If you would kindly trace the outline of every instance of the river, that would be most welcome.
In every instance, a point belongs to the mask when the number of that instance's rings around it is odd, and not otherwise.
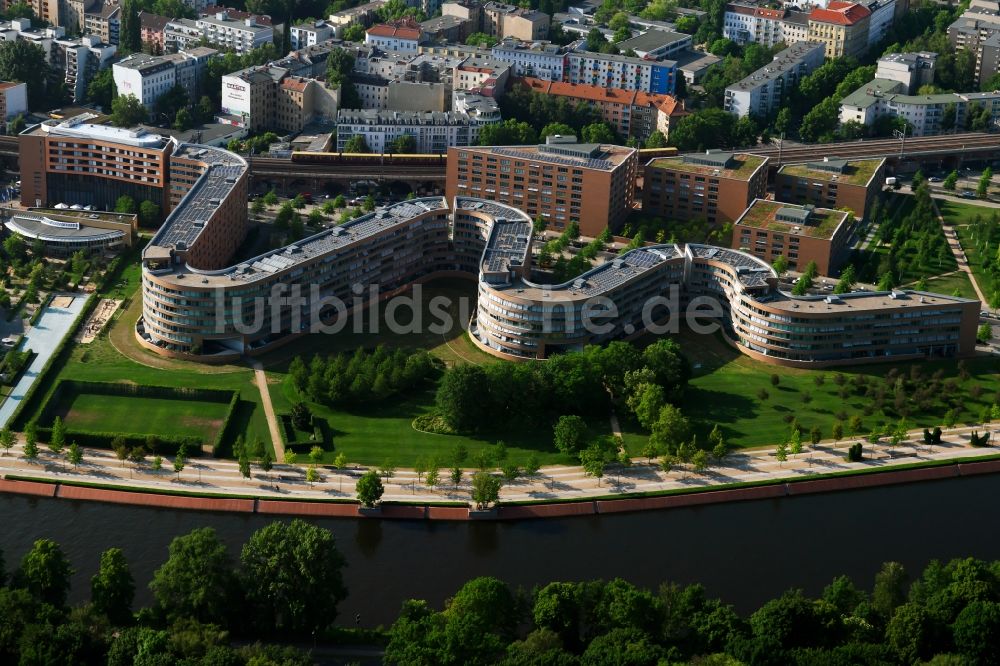
[[[359,613],[363,627],[391,622],[404,598],[424,598],[439,605],[470,577],[493,574],[512,584],[528,587],[549,581],[620,577],[654,589],[661,581],[702,582],[710,594],[723,597],[745,613],[792,586],[816,595],[831,578],[844,572],[867,588],[883,560],[900,560],[914,576],[930,559],[966,556],[1000,560],[1000,533],[995,528],[995,496],[1000,487],[1000,476],[983,476],[836,493],[640,513],[503,523],[310,519],[333,531],[349,565],[345,573],[350,596],[341,606],[341,620],[349,622]],[[270,522],[270,516],[195,512],[4,495],[0,499],[4,530],[1,545],[10,570],[36,538],[49,537],[63,545],[75,567],[72,601],[85,599],[102,550],[116,545],[125,551],[137,581],[139,603],[149,603],[148,580],[166,557],[169,540],[200,526],[213,526],[235,555],[252,531]]]

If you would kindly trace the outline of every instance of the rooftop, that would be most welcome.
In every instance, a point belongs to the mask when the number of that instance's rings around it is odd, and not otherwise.
[[[848,26],[853,25],[871,16],[871,11],[866,7],[857,3],[834,1],[829,2],[826,8],[814,8],[809,15],[809,20],[819,22]]]
[[[569,143],[556,145],[528,146],[463,147],[455,149],[464,152],[483,153],[543,163],[554,164],[579,168],[586,168],[604,171],[612,171],[622,165],[637,149],[619,146],[596,146],[596,144],[583,144]],[[591,157],[583,157],[584,153],[599,154],[599,158]]]
[[[812,179],[817,181],[846,183],[853,185],[866,186],[886,159],[881,158],[862,160],[837,160],[831,157],[827,163],[811,163],[788,165],[784,165],[778,170],[779,174]],[[839,171],[831,170],[829,167],[839,163],[843,163],[843,169]]]
[[[655,158],[649,162],[648,166],[671,170],[698,174],[738,180],[749,180],[752,175],[767,162],[768,158],[744,153],[734,153],[732,157],[731,167],[718,167],[690,162],[691,158],[685,159],[685,156],[666,158]]]
[[[690,42],[692,38],[686,34],[655,29],[651,29],[641,34],[626,40],[617,43],[618,48],[624,52],[631,49],[637,52],[647,52],[654,51],[675,44],[682,42]]]
[[[735,223],[737,227],[742,226],[786,233],[797,236],[802,236],[827,240],[833,237],[837,230],[849,217],[849,213],[833,210],[760,199],[756,199]]]
[[[149,149],[162,149],[166,144],[166,139],[162,136],[148,132],[142,128],[127,129],[101,125],[90,124],[85,121],[95,118],[96,114],[85,114],[64,120],[46,120],[31,132],[51,135],[93,139],[112,142]]]
[[[808,42],[804,41],[797,43],[775,55],[774,59],[770,62],[741,80],[728,86],[727,89],[749,90],[757,87],[768,81],[776,80],[784,76],[803,61],[809,54],[817,53],[821,62],[824,48],[823,42]]]

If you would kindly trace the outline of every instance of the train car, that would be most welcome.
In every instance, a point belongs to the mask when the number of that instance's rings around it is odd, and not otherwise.
[[[447,161],[447,154],[383,154],[293,151],[291,158],[293,162],[307,164],[352,164],[409,165],[432,166],[444,166]]]
[[[671,147],[666,147],[660,148],[639,149],[639,155],[640,163],[643,164],[650,159],[662,157],[675,157],[678,153],[677,148]]]

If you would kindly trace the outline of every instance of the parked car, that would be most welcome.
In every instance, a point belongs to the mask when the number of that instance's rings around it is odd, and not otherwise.
[[[935,183],[941,182],[941,178],[936,176],[932,176],[928,178],[928,182]]]
[[[970,199],[975,199],[976,197],[975,193],[971,190],[966,190],[961,193],[961,197],[963,198]]]

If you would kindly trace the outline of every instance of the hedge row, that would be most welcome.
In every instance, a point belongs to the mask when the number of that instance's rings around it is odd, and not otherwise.
[[[222,425],[219,429],[215,438],[211,445],[213,457],[220,457],[224,444],[235,439],[234,426],[233,425],[235,421],[234,417],[240,404],[240,391],[233,391],[227,411]]]
[[[13,429],[21,429],[26,422],[23,418],[34,401],[36,395],[42,386],[47,384],[47,377],[54,365],[62,362],[64,355],[68,353],[68,348],[78,330],[95,307],[98,300],[97,296],[92,294],[87,300],[81,311],[70,327],[65,336],[43,367],[35,381],[31,385],[18,406],[12,414],[8,424]]]
[[[312,420],[314,440],[307,439],[303,440],[296,437],[296,431],[292,422],[291,414],[285,413],[278,415],[281,437],[286,448],[290,448],[301,447],[310,448],[317,445],[326,448],[327,443],[331,440],[328,430],[328,425],[325,419],[314,415]]]
[[[67,443],[75,442],[82,447],[110,449],[113,440],[119,437],[123,439],[128,448],[144,447],[147,454],[161,454],[172,455],[176,454],[182,444],[187,445],[187,457],[198,457],[202,453],[200,437],[186,436],[167,437],[155,435],[155,447],[149,446],[151,435],[137,433],[92,431],[72,429],[67,427],[65,431]],[[45,443],[51,439],[52,427],[37,427],[38,439]],[[148,450],[154,448],[155,451]]]
[[[34,313],[30,319],[28,323],[31,327],[35,325],[45,309],[51,302],[54,295],[50,293],[46,298],[36,309]]]

